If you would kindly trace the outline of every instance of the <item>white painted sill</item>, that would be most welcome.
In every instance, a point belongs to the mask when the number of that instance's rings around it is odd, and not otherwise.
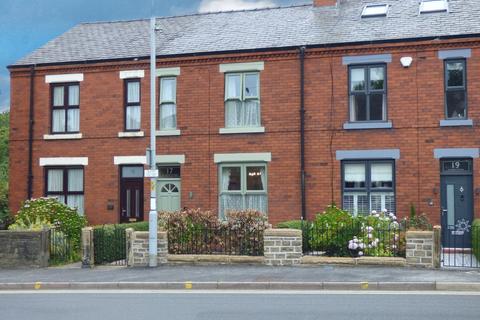
[[[390,129],[394,126],[393,125],[391,121],[388,121],[384,122],[348,122],[344,123],[343,128],[346,130],[353,130],[374,129]]]
[[[462,119],[458,120],[454,119],[448,119],[443,120],[440,120],[440,126],[443,127],[449,127],[468,126],[473,126],[473,120],[471,119]]]
[[[75,134],[46,134],[43,136],[44,140],[76,140],[84,138],[82,133],[77,133]]]
[[[156,131],[156,136],[180,136],[181,134],[181,130],[158,130],[160,131]]]
[[[134,132],[119,132],[118,135],[119,138],[127,138],[140,137],[144,137],[144,132],[142,131],[136,131]]]
[[[265,132],[265,128],[263,127],[252,127],[248,128],[220,128],[219,133],[222,134],[236,134],[255,133],[263,133]]]

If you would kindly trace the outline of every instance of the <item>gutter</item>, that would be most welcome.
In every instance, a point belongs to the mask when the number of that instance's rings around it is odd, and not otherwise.
[[[29,118],[29,127],[28,150],[28,166],[27,189],[27,198],[31,200],[33,193],[33,144],[34,122],[34,85],[35,69],[35,65],[31,65],[30,72],[30,95]]]
[[[306,48],[303,46],[299,48],[300,54],[300,118],[300,151],[301,183],[301,216],[302,220],[307,220],[306,211],[306,197],[305,174],[305,95],[305,54]]]

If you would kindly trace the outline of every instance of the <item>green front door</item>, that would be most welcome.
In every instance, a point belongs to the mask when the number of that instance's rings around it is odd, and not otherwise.
[[[166,211],[171,212],[180,210],[181,195],[180,180],[159,180],[157,187],[157,203],[158,201],[157,210],[160,211]]]

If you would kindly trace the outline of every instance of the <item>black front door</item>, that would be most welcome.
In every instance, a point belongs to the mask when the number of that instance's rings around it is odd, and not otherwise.
[[[471,228],[473,216],[473,191],[472,162],[470,159],[464,160],[442,160],[441,193],[442,213],[442,244],[444,248],[471,248]]]
[[[144,217],[143,209],[144,199],[144,190],[143,167],[139,166],[125,166],[121,168],[120,191],[120,220],[122,223],[131,222],[143,221]]]

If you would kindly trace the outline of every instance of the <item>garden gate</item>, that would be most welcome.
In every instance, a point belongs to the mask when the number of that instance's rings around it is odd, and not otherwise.
[[[94,228],[93,234],[94,250],[94,261],[95,265],[116,265],[121,266],[126,265],[126,229],[115,226],[103,226],[101,227]]]

